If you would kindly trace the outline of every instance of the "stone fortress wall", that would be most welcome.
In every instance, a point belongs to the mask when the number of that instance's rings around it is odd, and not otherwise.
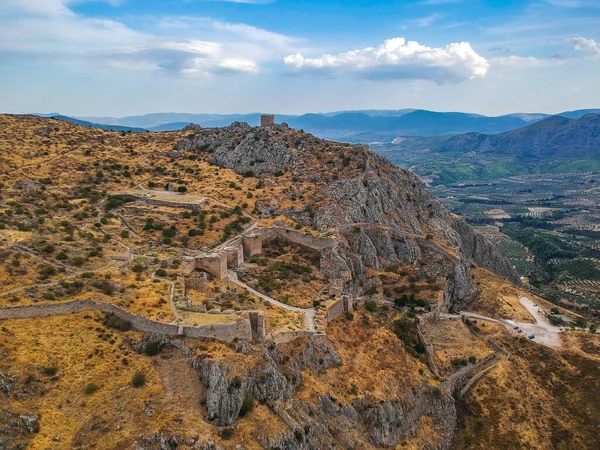
[[[100,310],[106,313],[111,313],[123,320],[129,321],[133,328],[144,332],[162,334],[168,336],[182,336],[212,339],[228,342],[238,339],[253,342],[262,342],[265,337],[264,314],[260,312],[250,312],[247,318],[240,318],[234,322],[197,326],[183,326],[158,322],[130,312],[110,303],[98,302],[90,298],[68,302],[45,304],[37,304],[28,306],[0,307],[0,319],[17,319],[63,315],[86,311]]]
[[[342,298],[329,305],[328,305],[326,318],[328,323],[344,314],[344,313],[352,311],[354,305],[353,300],[350,296],[344,295]]]
[[[162,206],[176,208],[198,209],[199,210],[204,208],[208,202],[208,200],[203,200],[196,203],[187,203],[174,201],[170,201],[162,199],[155,198],[126,193],[116,193],[112,195],[128,200],[140,203],[144,203],[149,205]]]
[[[262,246],[265,241],[278,237],[308,248],[319,251],[332,247],[336,241],[330,237],[321,237],[282,227],[260,227],[229,240],[226,246],[211,253],[206,253],[199,256],[189,257],[185,263],[182,270],[183,274],[190,274],[196,269],[202,269],[209,273],[219,280],[227,279],[227,269],[236,269],[244,263],[244,258],[248,258],[262,253]]]

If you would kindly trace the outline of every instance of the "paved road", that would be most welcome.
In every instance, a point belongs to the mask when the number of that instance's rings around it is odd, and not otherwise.
[[[535,335],[534,341],[552,348],[561,348],[560,331],[560,327],[552,326],[540,308],[535,306],[533,301],[526,297],[520,297],[519,301],[528,311],[532,315],[536,321],[535,323],[529,323],[519,322],[509,319],[496,319],[479,314],[462,311],[461,315],[477,319],[501,324],[508,328],[511,332],[517,332],[513,329],[518,326],[524,336]]]
[[[311,331],[315,331],[314,316],[315,318],[315,310],[311,308],[304,309],[288,305],[274,299],[257,291],[246,284],[239,280],[236,273],[228,269],[227,274],[229,280],[243,288],[249,292],[274,305],[290,311],[298,312],[304,314],[307,330]]]

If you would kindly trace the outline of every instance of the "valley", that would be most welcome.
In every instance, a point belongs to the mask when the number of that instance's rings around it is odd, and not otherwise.
[[[372,147],[399,164],[409,166],[429,185],[430,189],[449,209],[463,217],[480,232],[497,245],[535,292],[559,305],[573,308],[590,320],[595,320],[599,316],[600,242],[600,181],[597,156],[591,149],[600,147],[596,132],[599,115],[587,115],[580,119],[547,119],[520,130],[487,137],[473,134],[438,138],[408,138],[400,143]]]

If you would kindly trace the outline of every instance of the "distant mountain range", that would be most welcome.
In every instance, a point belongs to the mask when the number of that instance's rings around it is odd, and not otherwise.
[[[327,113],[312,113],[301,115],[276,115],[276,123],[286,122],[293,128],[302,129],[321,137],[332,139],[341,139],[353,142],[389,142],[400,136],[437,136],[472,132],[490,134],[501,133],[521,128],[551,116],[546,114],[536,113],[518,113],[494,117],[458,112],[438,112],[410,109],[399,110],[370,110],[338,111]],[[257,127],[260,122],[260,113],[222,115],[216,114],[155,113],[144,115],[119,118],[109,117],[69,117],[58,114],[45,114],[46,117],[54,117],[83,125],[118,131],[164,131],[179,130],[192,122],[205,127],[219,127],[228,125],[235,121],[241,121]],[[559,116],[571,118],[578,118],[590,113],[600,113],[600,109],[563,112]]]
[[[411,150],[426,149],[431,152],[464,154],[469,153],[493,155],[501,151],[503,155],[515,155],[522,159],[543,159],[559,157],[564,158],[573,158],[583,156],[593,151],[600,158],[600,114],[589,113],[581,117],[572,119],[561,116],[552,116],[524,127],[503,133],[490,135],[475,133],[446,136],[424,137],[407,137],[398,139],[398,148]]]
[[[485,181],[517,175],[541,173],[581,172],[600,171],[600,114],[588,113],[578,118],[571,118],[560,116],[552,116],[532,123],[525,127],[498,134],[470,133],[455,135],[424,137],[399,137],[391,144],[373,145],[372,149],[388,157],[398,164],[410,167],[422,176],[442,184],[469,181]],[[573,112],[568,114],[577,117],[578,113]]]

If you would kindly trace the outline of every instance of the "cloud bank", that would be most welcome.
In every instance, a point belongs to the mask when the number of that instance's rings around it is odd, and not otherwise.
[[[146,18],[139,22],[151,31],[135,29],[122,21],[87,17],[76,14],[68,7],[72,0],[3,0],[0,10],[0,63],[17,60],[74,66],[80,66],[85,69],[118,69],[192,76],[232,73],[258,73],[262,62],[278,60],[294,49],[295,39],[245,24],[224,22],[205,18],[171,17],[159,18]],[[106,0],[112,4],[117,4],[119,0]]]
[[[414,41],[407,41],[401,37],[386,40],[380,47],[368,47],[337,54],[326,54],[318,58],[307,58],[299,53],[284,57],[284,63],[295,73],[307,73],[335,75],[352,74],[371,79],[416,79],[431,80],[439,84],[452,83],[457,83],[476,78],[482,78],[487,74],[489,67],[488,61],[474,51],[468,42],[452,43],[443,48],[433,48],[422,45]]]

